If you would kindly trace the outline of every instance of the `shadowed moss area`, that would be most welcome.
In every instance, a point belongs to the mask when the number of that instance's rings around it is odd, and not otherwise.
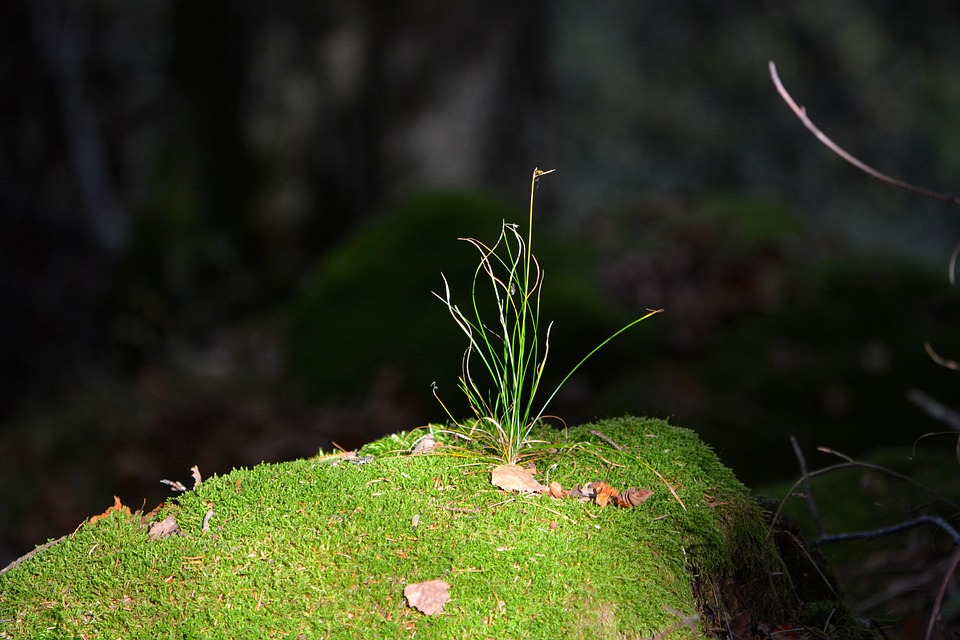
[[[648,501],[632,509],[502,492],[491,485],[489,467],[455,455],[406,455],[421,432],[402,433],[373,442],[359,452],[375,456],[369,464],[357,465],[328,456],[239,470],[206,480],[149,518],[157,522],[173,514],[181,533],[151,542],[139,516],[117,512],[80,528],[76,533],[0,576],[0,632],[5,637],[233,637],[254,631],[259,637],[449,638],[453,637],[568,638],[638,638],[669,631],[666,637],[685,638],[715,627],[709,612],[746,617],[752,625],[784,623],[787,609],[816,604],[828,611],[838,603],[800,603],[768,536],[760,509],[737,479],[693,433],[657,420],[622,418],[562,431],[541,431],[560,451],[538,461],[538,480],[569,486],[600,480],[624,489],[632,485],[655,492]],[[403,586],[438,578],[450,583],[450,599],[440,616],[425,616],[405,605]],[[832,613],[836,625],[844,616]]]

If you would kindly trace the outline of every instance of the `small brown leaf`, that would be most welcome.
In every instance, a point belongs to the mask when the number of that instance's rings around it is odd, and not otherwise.
[[[535,480],[531,472],[516,465],[501,465],[492,470],[491,482],[496,486],[507,491],[514,491],[524,493],[538,493],[549,489]]]
[[[596,490],[596,502],[601,508],[606,506],[611,500],[616,498],[619,494],[619,491],[614,487],[603,482],[595,483],[593,488]]]
[[[95,515],[90,518],[89,524],[91,524],[98,520],[109,516],[112,512],[117,511],[131,516],[131,512],[129,508],[121,503],[120,498],[114,495],[114,505],[108,508],[101,514]]]
[[[439,447],[435,439],[432,435],[428,434],[418,440],[412,451],[412,454],[419,455],[428,453]]]
[[[160,539],[174,535],[180,532],[174,515],[170,513],[163,521],[150,523],[149,528],[149,535],[150,541],[156,541]]]
[[[564,497],[568,493],[563,490],[561,485],[558,482],[554,481],[549,484],[549,493],[553,498],[560,499]]]
[[[213,509],[211,507],[206,513],[203,519],[202,523],[202,527],[201,532],[205,532],[209,530],[209,522],[212,517],[214,513]]]
[[[581,502],[589,502],[595,496],[595,492],[590,487],[590,483],[586,483],[588,484],[582,487],[578,484],[569,490],[569,496],[578,500]]]
[[[653,495],[653,492],[643,489],[638,489],[635,487],[631,487],[615,498],[618,506],[626,508],[631,508],[639,505],[646,501],[649,497]]]
[[[409,605],[427,615],[435,615],[440,614],[449,598],[449,589],[450,585],[443,580],[438,579],[409,585],[404,588],[404,596],[407,600]]]

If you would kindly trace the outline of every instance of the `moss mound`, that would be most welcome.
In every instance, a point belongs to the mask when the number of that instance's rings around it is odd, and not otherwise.
[[[420,637],[600,638],[681,637],[724,629],[735,619],[746,629],[796,622],[796,611],[824,612],[834,626],[845,622],[841,605],[830,598],[803,602],[764,522],[762,511],[735,477],[692,432],[656,420],[624,418],[571,429],[539,433],[560,445],[584,444],[538,462],[538,480],[568,487],[593,481],[653,490],[653,497],[632,509],[543,496],[505,493],[490,484],[490,468],[453,455],[405,455],[420,433],[394,435],[366,446],[358,454],[374,456],[366,465],[331,456],[247,468],[209,479],[149,516],[114,511],[0,575],[0,633],[4,637],[148,637],[152,638],[313,637],[403,638]],[[404,586],[437,579],[448,582],[450,599],[439,615],[428,616],[406,606]],[[159,522],[173,517],[180,531],[152,540],[144,521]],[[822,620],[801,620],[823,629]]]

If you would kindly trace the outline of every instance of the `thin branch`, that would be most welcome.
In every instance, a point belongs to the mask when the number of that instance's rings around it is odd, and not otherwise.
[[[895,478],[913,486],[925,493],[932,499],[960,512],[960,504],[951,500],[944,495],[928,487],[923,483],[911,477],[880,465],[855,460],[841,453],[825,447],[818,447],[819,451],[840,457],[847,462],[811,472],[809,476],[811,478],[828,473],[836,469],[851,467],[872,470]]]
[[[914,389],[908,393],[908,400],[918,406],[931,418],[957,431],[960,431],[960,413],[952,409],[941,403],[922,391]]]
[[[958,257],[960,257],[960,243],[957,243],[952,251],[948,267],[948,276],[951,286],[955,286],[955,277],[956,269],[955,269]]]
[[[913,519],[890,526],[867,530],[847,532],[836,534],[822,534],[814,544],[818,546],[853,540],[869,540],[890,535],[922,526],[927,524],[931,524],[938,527],[950,536],[955,546],[960,546],[960,533],[942,518],[935,515],[920,515]]]
[[[591,430],[590,433],[596,436],[610,445],[619,451],[623,451],[624,447],[618,444],[610,438],[601,432],[597,430]]]
[[[798,105],[784,87],[777,73],[775,64],[771,61],[769,67],[772,80],[779,94],[808,130],[825,146],[847,162],[876,180],[934,200],[960,207],[960,197],[947,193],[943,193],[916,186],[883,173],[873,168],[855,157],[825,135],[807,116],[805,107]]]
[[[95,18],[90,10],[70,3],[38,2],[31,4],[34,41],[50,72],[53,85],[58,97],[61,122],[68,140],[74,170],[83,201],[84,222],[99,247],[111,253],[119,253],[126,249],[131,231],[131,223],[110,173],[108,156],[103,135],[99,130],[96,108],[88,93],[82,67],[90,54],[91,26]]]
[[[925,342],[925,350],[934,362],[941,366],[955,371],[960,370],[960,364],[952,360],[946,359],[938,355],[933,349],[929,342]]]
[[[0,576],[15,568],[38,553],[43,551],[59,543],[68,538],[70,534],[68,534],[56,539],[50,540],[44,544],[37,547],[31,551],[11,562],[7,566],[0,570]]]
[[[940,528],[951,537],[954,546],[960,546],[960,533],[944,519],[934,515],[922,515],[913,519],[887,527],[883,527],[870,530],[833,534],[827,534],[823,532],[822,526],[818,526],[818,537],[812,544],[816,546],[852,540],[862,540],[882,537],[927,524],[932,524]],[[791,496],[796,488],[800,486],[808,487],[810,479],[845,468],[862,468],[874,470],[902,480],[917,487],[932,497],[952,508],[957,509],[957,505],[918,481],[893,470],[877,465],[857,461],[847,458],[846,462],[812,471],[805,471],[803,475],[786,493],[787,497]],[[815,503],[808,499],[808,507],[815,522],[820,520]],[[784,508],[787,498],[783,499],[770,521],[775,524]],[[805,469],[807,464],[800,453],[801,467]],[[831,453],[838,453],[827,450]]]
[[[801,480],[809,512],[814,524],[818,538],[823,536],[825,531],[814,500],[810,480],[810,476],[805,458],[797,440],[795,436],[791,435],[790,440],[792,447],[799,464],[801,473]]]
[[[960,550],[953,557],[949,567],[944,576],[939,589],[929,618],[924,640],[931,640],[934,627],[942,609],[943,599],[949,585],[960,563]]]

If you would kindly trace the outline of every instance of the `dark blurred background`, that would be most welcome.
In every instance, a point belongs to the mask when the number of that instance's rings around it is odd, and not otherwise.
[[[599,353],[564,388],[550,410],[571,424],[625,412],[663,417],[698,431],[749,485],[796,475],[787,436],[857,454],[887,443],[908,444],[939,427],[906,399],[910,388],[949,401],[958,379],[927,358],[924,341],[949,358],[960,353],[957,300],[947,281],[947,262],[960,234],[957,212],[869,180],[818,145],[774,93],[766,65],[775,59],[784,82],[822,128],[854,154],[903,179],[949,191],[960,174],[960,50],[956,46],[960,15],[950,2],[529,2],[209,2],[154,0],[115,3],[11,0],[0,7],[0,452],[0,565],[111,505],[114,494],[132,507],[150,509],[169,494],[161,479],[187,480],[195,463],[205,475],[361,443],[445,417],[429,388],[435,380],[446,402],[461,411],[455,386],[464,342],[436,298],[442,270],[462,301],[475,255],[458,237],[494,240],[502,219],[524,223],[532,168],[557,168],[540,182],[534,243],[545,271],[544,318],[556,320],[549,366],[553,383],[604,337],[649,307],[666,309]]]

